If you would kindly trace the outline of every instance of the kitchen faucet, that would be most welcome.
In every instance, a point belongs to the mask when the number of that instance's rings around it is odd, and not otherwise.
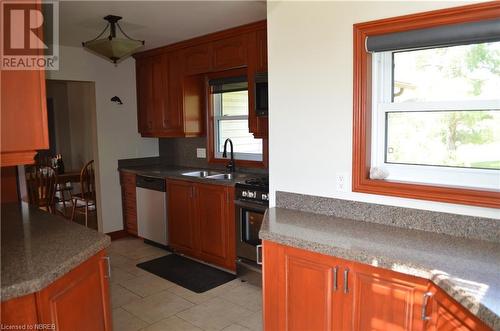
[[[235,172],[234,154],[233,151],[233,143],[231,139],[229,138],[225,139],[224,148],[222,156],[225,158],[227,158],[227,143],[229,142],[231,150],[230,153],[231,160],[230,161],[226,167],[230,172]]]

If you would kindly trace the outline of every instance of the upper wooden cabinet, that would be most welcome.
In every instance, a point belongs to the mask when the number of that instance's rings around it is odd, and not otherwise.
[[[151,137],[186,137],[197,136],[203,133],[204,125],[202,108],[204,99],[203,88],[203,77],[197,76],[184,77],[178,66],[181,56],[176,52],[138,58],[136,62],[138,129],[142,136]]]
[[[469,330],[486,331],[488,327],[432,283],[424,279],[316,253],[277,244],[265,240],[263,252],[263,270],[264,330],[390,330],[425,331]]]
[[[1,70],[1,166],[6,166],[33,163],[36,151],[49,148],[46,102],[45,79],[45,72],[42,70],[27,70],[19,71]]]
[[[151,137],[192,137],[205,135],[205,118],[207,111],[205,101],[207,94],[205,83],[205,75],[212,72],[246,67],[249,86],[249,130],[258,138],[267,138],[267,117],[257,117],[254,110],[255,104],[254,79],[256,72],[267,72],[267,34],[265,21],[263,21],[223,31],[156,49],[136,54],[136,67],[138,118],[138,129],[142,136]]]
[[[212,69],[212,45],[209,43],[205,43],[199,45],[188,47],[182,50],[182,58],[184,65],[184,73],[187,75],[193,75],[197,74],[210,72]]]
[[[213,57],[213,70],[216,71],[226,70],[241,67],[247,66],[247,43],[248,43],[246,35],[240,35],[234,37],[218,40],[213,43],[212,49]]]

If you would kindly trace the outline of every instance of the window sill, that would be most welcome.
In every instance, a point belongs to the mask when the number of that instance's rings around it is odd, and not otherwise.
[[[353,192],[367,193],[372,194],[392,196],[407,198],[426,200],[441,202],[461,204],[494,208],[500,208],[500,192],[491,190],[477,190],[466,188],[451,187],[410,183],[363,178],[353,175]]]

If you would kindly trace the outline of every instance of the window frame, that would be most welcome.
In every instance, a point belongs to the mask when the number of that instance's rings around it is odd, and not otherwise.
[[[247,68],[241,68],[215,72],[205,75],[205,89],[207,116],[206,124],[207,130],[207,157],[208,163],[213,164],[225,165],[229,162],[229,158],[222,158],[222,153],[216,153],[216,146],[215,144],[217,140],[215,127],[216,123],[213,105],[213,96],[209,84],[209,80],[214,79],[227,77],[248,76],[249,74]],[[235,159],[236,167],[253,168],[267,168],[268,162],[268,142],[267,138],[262,138],[258,137],[258,139],[262,139],[262,160],[251,160]],[[248,80],[249,98],[249,107],[251,107],[252,103],[250,99],[253,94],[250,93],[251,83],[251,79]],[[250,123],[250,117],[252,113],[249,108],[248,120]]]
[[[375,119],[372,115],[372,107],[373,103],[372,94],[373,89],[372,82],[373,69],[372,62],[372,54],[368,53],[365,47],[366,37],[376,35],[425,28],[436,27],[441,25],[463,23],[496,18],[500,15],[500,2],[488,2],[451,8],[355,24],[353,28],[354,35],[353,88],[353,164],[352,191],[357,192],[402,197],[443,202],[496,208],[500,208],[500,190],[462,188],[433,184],[420,184],[400,181],[376,180],[369,178],[372,156],[372,143],[375,144],[372,129],[372,123]]]
[[[393,54],[398,51],[388,51],[372,54],[372,119],[372,130],[371,167],[383,167],[387,169],[393,180],[406,180],[410,182],[452,186],[459,181],[466,187],[477,189],[494,189],[500,187],[500,170],[490,169],[466,168],[448,166],[393,163],[386,161],[386,151],[387,125],[386,114],[392,112],[407,113],[429,111],[457,111],[480,110],[500,110],[500,99],[490,100],[444,101],[408,102],[393,102],[393,64],[394,59]],[[496,187],[487,187],[493,183]]]

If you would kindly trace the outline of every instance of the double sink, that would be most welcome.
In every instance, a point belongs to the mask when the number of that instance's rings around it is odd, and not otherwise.
[[[230,173],[223,173],[211,171],[201,170],[199,171],[194,171],[190,172],[182,173],[183,176],[202,178],[214,180],[230,180],[234,179],[234,174]]]

